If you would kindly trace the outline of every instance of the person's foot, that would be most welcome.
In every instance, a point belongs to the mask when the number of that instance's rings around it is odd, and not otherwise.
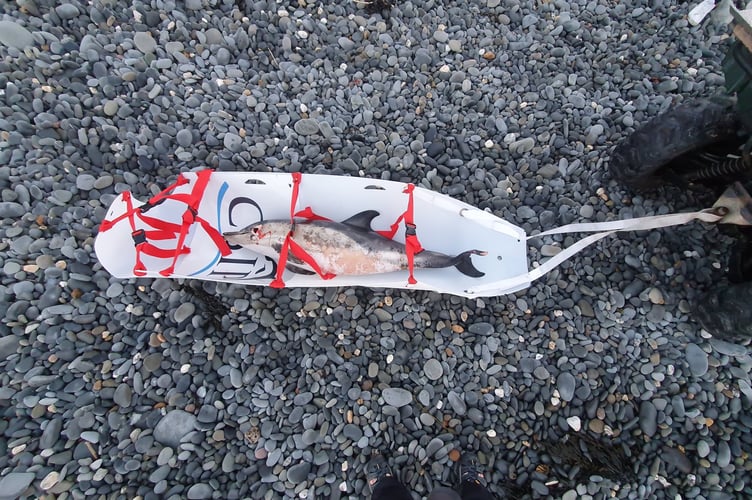
[[[487,485],[483,468],[474,454],[467,453],[463,453],[459,462],[459,478],[460,486],[462,483],[469,482],[479,484],[485,487]]]
[[[366,476],[369,488],[373,492],[378,482],[385,477],[392,477],[393,473],[385,458],[379,452],[374,452],[370,460],[366,465]]]

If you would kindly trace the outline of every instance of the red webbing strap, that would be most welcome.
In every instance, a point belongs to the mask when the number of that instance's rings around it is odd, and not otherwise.
[[[409,274],[408,281],[409,284],[416,284],[417,282],[414,277],[414,255],[424,251],[416,235],[416,227],[414,223],[414,206],[413,193],[415,186],[412,184],[408,184],[403,192],[408,193],[408,206],[404,214],[404,218],[406,229],[405,243]]]
[[[399,216],[395,222],[391,225],[389,230],[380,230],[375,232],[388,239],[393,239],[397,232],[399,228],[400,224],[405,217],[405,212]]]
[[[313,258],[288,235],[286,243],[293,255],[309,265],[322,279],[326,280],[333,279],[337,275],[330,273],[323,273],[319,266]]]
[[[103,232],[108,230],[127,217],[129,219],[132,230],[135,230],[135,223],[133,219],[134,213],[138,211],[140,207],[135,208],[132,206],[131,195],[130,191],[125,191],[123,194],[123,200],[126,205],[126,210],[124,213],[112,220],[103,220],[98,231]]]
[[[170,194],[178,187],[186,184],[190,181],[181,174],[174,183],[153,196],[145,205],[133,208],[132,203],[132,197],[130,192],[123,192],[123,200],[126,205],[126,211],[113,220],[104,220],[100,226],[100,231],[106,231],[127,217],[129,221],[136,250],[136,261],[133,271],[135,275],[142,276],[146,274],[146,269],[141,259],[141,253],[158,258],[173,258],[172,265],[159,273],[165,276],[172,274],[178,257],[189,253],[190,249],[183,243],[193,222],[198,222],[220,251],[221,255],[226,256],[232,252],[229,246],[219,232],[204,219],[196,215],[212,171],[204,170],[197,173],[197,181],[191,193]],[[148,216],[144,212],[150,208],[168,199],[184,203],[188,206],[180,224],[170,222]],[[164,249],[151,244],[146,240],[163,240],[174,239],[178,234],[178,242],[175,249]],[[136,230],[135,220],[134,216],[138,216],[141,221],[156,229],[152,230]]]
[[[197,210],[209,181],[212,171],[207,169],[197,172],[197,177],[196,182],[190,194],[181,196],[175,195],[165,195],[165,198],[174,198],[184,202],[188,205],[182,216],[182,223],[180,230],[176,247],[173,253],[172,262],[168,267],[158,272],[163,276],[170,276],[173,272],[178,258],[183,252],[185,239],[191,226],[197,219]],[[183,177],[181,173],[177,182]]]
[[[293,215],[296,217],[304,218],[310,221],[317,220],[328,221],[332,220],[325,217],[319,215],[314,212],[310,206],[309,206]]]
[[[270,283],[270,287],[275,288],[284,288],[285,284],[282,278],[285,270],[291,239],[292,230],[286,237],[281,249],[276,272],[275,279]],[[290,223],[292,227],[294,224],[295,208],[299,194],[299,187],[302,177],[299,172],[293,172],[292,177],[293,183],[290,204]]]

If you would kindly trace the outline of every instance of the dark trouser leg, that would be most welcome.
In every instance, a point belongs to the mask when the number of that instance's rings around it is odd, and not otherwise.
[[[462,500],[459,494],[455,491],[449,488],[443,487],[436,487],[431,493],[428,498],[428,500]]]
[[[493,496],[483,485],[470,481],[466,481],[461,484],[460,489],[462,500],[494,500]]]
[[[372,496],[372,500],[414,500],[408,489],[394,477],[384,477],[379,481],[374,489]]]

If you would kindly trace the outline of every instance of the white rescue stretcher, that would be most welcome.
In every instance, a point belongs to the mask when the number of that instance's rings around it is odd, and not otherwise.
[[[599,223],[572,224],[530,236],[522,229],[487,212],[442,194],[398,182],[352,177],[306,174],[218,172],[204,170],[181,174],[175,184],[145,203],[134,199],[129,192],[119,194],[110,207],[95,242],[96,255],[108,272],[117,278],[152,277],[191,278],[260,286],[401,288],[433,291],[467,297],[498,296],[522,289],[589,245],[618,231],[644,230],[682,224],[695,220],[748,225],[747,209],[749,198],[740,185],[735,185],[711,208],[699,211]],[[317,216],[340,222],[365,210],[376,210],[381,214],[372,221],[372,228],[400,243],[413,231],[423,248],[453,256],[472,249],[487,251],[486,256],[472,255],[473,265],[485,275],[477,278],[464,275],[454,268],[427,269],[423,268],[373,275],[323,277],[318,275],[301,275],[279,268],[275,259],[238,246],[230,246],[220,235],[225,232],[237,231],[261,220],[289,219],[293,215],[298,222]],[[530,270],[527,253],[528,239],[575,232],[595,232]]]

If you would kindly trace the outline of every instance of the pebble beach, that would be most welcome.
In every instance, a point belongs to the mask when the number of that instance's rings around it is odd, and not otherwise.
[[[727,19],[716,10],[696,27],[686,18],[694,3],[663,0],[466,0],[327,1],[135,0],[7,0],[0,7],[0,499],[368,499],[364,467],[373,451],[382,451],[403,482],[424,499],[435,486],[452,484],[459,453],[476,453],[498,498],[627,499],[731,499],[752,497],[752,384],[749,346],[711,337],[691,314],[706,291],[724,281],[733,236],[728,230],[697,222],[673,228],[619,234],[594,245],[516,294],[480,299],[401,289],[334,288],[276,289],[194,280],[113,278],[97,260],[93,240],[111,202],[124,190],[145,201],[185,172],[196,170],[325,173],[414,183],[491,212],[533,234],[574,222],[599,222],[701,209],[713,204],[712,194],[667,188],[648,194],[632,193],[611,179],[607,166],[613,145],[677,102],[723,92],[722,58],[732,39]],[[557,456],[556,445],[579,439],[602,445],[620,465],[594,467]],[[532,267],[578,239],[570,235],[531,240],[528,256]]]

